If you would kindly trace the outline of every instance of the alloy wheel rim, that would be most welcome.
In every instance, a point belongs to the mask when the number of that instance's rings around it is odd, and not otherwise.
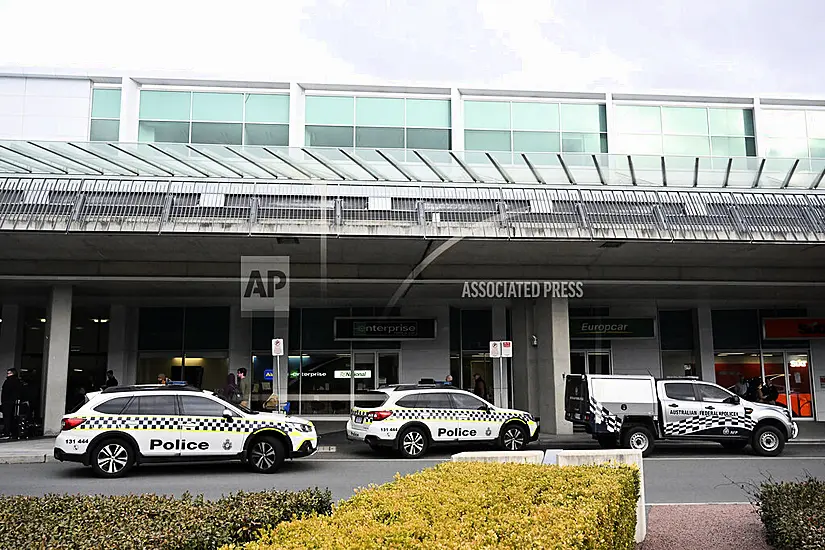
[[[630,439],[630,447],[635,450],[645,451],[649,444],[647,436],[641,433],[635,433]]]
[[[523,446],[523,435],[521,431],[515,428],[511,428],[505,433],[504,444],[507,449],[512,451],[517,450]]]
[[[403,444],[405,452],[411,456],[415,456],[419,454],[423,451],[424,444],[423,437],[419,432],[414,431],[412,432],[408,432],[404,437]]]
[[[267,442],[260,442],[255,445],[252,454],[252,461],[256,468],[262,470],[266,470],[270,468],[276,463],[277,455],[272,445]]]
[[[779,441],[776,435],[770,432],[764,432],[760,437],[760,443],[763,448],[767,451],[773,451],[778,447]]]
[[[99,468],[107,474],[116,474],[122,471],[126,466],[128,462],[128,452],[124,446],[116,443],[112,443],[102,447],[98,454],[97,461]]]

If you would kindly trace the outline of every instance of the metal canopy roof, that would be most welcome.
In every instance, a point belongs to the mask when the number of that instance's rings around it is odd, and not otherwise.
[[[778,159],[633,155],[615,154],[462,152],[455,151],[306,147],[302,148],[154,143],[0,141],[0,175],[69,176],[178,179],[190,178],[228,181],[375,182],[463,184],[587,185],[634,187],[818,189],[825,175],[825,159]]]

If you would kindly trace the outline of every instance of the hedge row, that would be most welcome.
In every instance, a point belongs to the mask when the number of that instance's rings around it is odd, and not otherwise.
[[[279,492],[237,493],[212,502],[186,494],[181,498],[154,495],[114,496],[84,496],[50,495],[43,497],[0,497],[0,548],[73,550],[112,549],[130,549],[187,550],[214,549],[230,543],[241,543],[255,539],[260,530],[272,528],[282,522],[316,513],[327,514],[331,512],[332,499],[329,490],[309,489],[298,492]]]
[[[765,527],[768,542],[778,550],[820,550],[825,548],[825,482],[809,476],[801,482],[768,482],[761,485],[756,495],[756,499],[760,516]]]
[[[389,484],[365,489],[335,508],[331,516],[320,516],[284,523],[264,533],[259,540],[245,545],[229,545],[223,550],[296,550],[301,549],[346,550],[423,549],[431,550],[466,549],[593,549],[618,550],[634,548],[636,502],[639,495],[639,473],[635,466],[594,466],[566,467],[505,463],[445,463],[434,468],[396,479]]]

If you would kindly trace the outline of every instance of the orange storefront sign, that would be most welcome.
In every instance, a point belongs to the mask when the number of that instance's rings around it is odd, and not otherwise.
[[[805,340],[821,338],[825,338],[825,319],[817,318],[767,318],[763,320],[763,333],[764,339],[794,340],[796,339]]]

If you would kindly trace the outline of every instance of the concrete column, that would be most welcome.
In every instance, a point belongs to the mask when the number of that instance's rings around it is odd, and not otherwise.
[[[251,351],[251,318],[241,316],[240,305],[234,305],[230,307],[230,344],[229,356],[230,372],[235,373],[237,369],[243,367],[247,369],[247,376],[252,378]],[[247,395],[245,400],[251,400],[251,396]]]
[[[107,365],[107,370],[112,370],[115,377],[121,385],[126,385],[127,363],[128,352],[127,347],[127,308],[123,305],[116,304],[110,306],[109,320],[109,331]]]
[[[72,301],[72,290],[70,286],[61,285],[52,288],[48,308],[44,349],[43,381],[45,386],[44,435],[55,435],[61,431],[61,418],[65,414],[71,327]]]
[[[20,313],[21,307],[15,304],[4,304],[0,313],[0,351],[0,368],[5,376],[5,369],[12,368],[20,368],[22,347],[22,319]]]
[[[465,151],[464,133],[463,98],[458,88],[451,88],[451,132],[452,150],[457,151]]]
[[[538,300],[535,309],[535,324],[538,347],[537,354],[539,385],[539,411],[541,432],[551,434],[573,434],[573,425],[564,420],[564,375],[570,373],[570,346],[568,300],[564,298],[554,298],[549,300]]]
[[[702,305],[697,308],[697,331],[698,341],[697,346],[699,365],[698,369],[702,380],[715,383],[715,365],[713,339],[711,308],[707,305]]]
[[[538,416],[538,411],[531,408],[530,391],[530,365],[535,363],[535,349],[532,345],[531,339],[532,321],[532,304],[524,300],[515,300],[511,308],[512,322],[513,355],[512,368],[513,400],[513,408],[530,412]]]
[[[124,358],[124,378],[120,384],[137,384],[138,348],[139,316],[139,307],[128,307],[125,311],[125,331],[124,345],[125,349]]]
[[[764,131],[760,123],[761,113],[762,112],[760,98],[756,96],[753,100],[753,112],[754,134],[757,157],[766,157],[768,152],[767,141],[765,138]]]
[[[136,81],[128,77],[123,77],[121,88],[121,103],[119,133],[119,142],[134,143],[138,141],[140,86]]]
[[[652,375],[656,377],[662,377],[660,344],[657,318],[658,312],[657,305],[654,301],[621,303],[610,308],[610,316],[620,318],[654,318],[655,338],[645,339],[613,339],[611,343],[612,364],[613,374],[622,375]]]
[[[508,372],[511,359],[507,358],[493,359],[493,384],[495,405],[502,407],[510,407],[509,398],[509,379]],[[501,341],[506,339],[506,304],[502,302],[497,302],[493,305],[492,312],[492,339]]]
[[[294,82],[290,84],[290,104],[289,109],[290,113],[289,128],[289,147],[303,147],[305,144],[305,91],[298,83]]]

